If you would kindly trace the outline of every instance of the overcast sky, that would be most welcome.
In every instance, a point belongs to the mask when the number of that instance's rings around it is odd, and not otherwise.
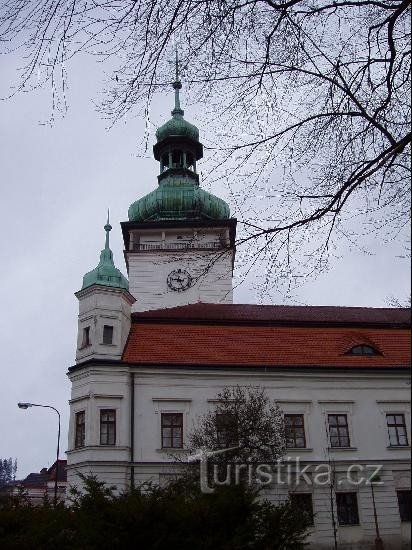
[[[79,57],[69,70],[70,86],[68,94],[69,111],[64,118],[57,118],[53,126],[43,124],[50,116],[50,91],[23,94],[11,100],[0,102],[1,210],[1,303],[4,311],[1,319],[2,351],[0,417],[0,457],[18,457],[18,478],[52,464],[55,458],[57,423],[53,412],[45,409],[18,410],[17,401],[55,405],[62,413],[62,458],[67,447],[67,436],[70,387],[66,376],[67,368],[74,363],[76,339],[78,303],[73,293],[80,289],[84,273],[97,265],[100,251],[104,244],[104,226],[107,207],[111,209],[111,243],[116,265],[125,272],[121,234],[119,222],[127,220],[127,209],[132,202],[155,188],[158,165],[151,155],[139,156],[138,152],[144,129],[144,121],[138,118],[130,118],[109,131],[92,104],[102,86],[102,69],[87,59]],[[341,249],[341,256],[322,277],[308,283],[295,294],[291,303],[305,304],[386,307],[391,295],[403,300],[409,295],[409,262],[398,257],[404,253],[401,243],[385,246],[378,242],[371,242],[371,255]],[[235,290],[235,303],[284,302],[282,295],[255,296],[252,276]],[[0,96],[4,96],[15,77],[16,59],[3,56],[0,61],[2,78]],[[171,92],[154,105],[151,116],[155,126],[169,118],[173,100]],[[186,118],[197,123],[196,109],[185,106]],[[220,184],[211,190],[217,195],[227,195]],[[199,124],[202,138],[208,130]]]

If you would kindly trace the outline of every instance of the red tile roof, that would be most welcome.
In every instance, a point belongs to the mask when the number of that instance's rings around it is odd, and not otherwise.
[[[407,308],[371,308],[324,306],[291,306],[239,304],[214,304],[198,303],[185,306],[134,313],[132,315],[134,320],[165,319],[200,321],[258,322],[274,324],[304,324],[308,323],[362,325],[396,325],[411,326],[411,310]]]
[[[133,322],[122,360],[130,363],[152,365],[197,365],[315,367],[368,367],[372,368],[409,367],[411,354],[410,331],[406,328],[410,323],[410,311],[402,309],[391,309],[267,306],[194,304],[196,305],[133,314]],[[344,355],[350,348],[359,343],[373,345],[383,355],[359,356]]]

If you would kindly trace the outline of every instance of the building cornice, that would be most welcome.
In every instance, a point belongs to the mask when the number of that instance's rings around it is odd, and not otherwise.
[[[145,369],[152,369],[156,371],[163,369],[168,370],[185,371],[201,370],[206,371],[234,371],[271,372],[275,371],[288,372],[304,372],[312,371],[316,373],[330,372],[343,372],[347,371],[351,372],[380,373],[395,373],[404,375],[410,370],[409,365],[399,365],[387,366],[365,365],[361,366],[357,365],[275,365],[249,364],[250,365],[229,364],[204,364],[198,363],[182,364],[150,362],[138,363],[131,363],[120,360],[108,360],[90,359],[81,363],[73,365],[68,368],[68,374],[84,369],[94,367],[111,368],[115,366],[126,368],[138,372]]]

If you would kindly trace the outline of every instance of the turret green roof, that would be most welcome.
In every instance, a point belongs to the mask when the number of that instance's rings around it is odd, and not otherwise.
[[[128,290],[129,286],[127,278],[122,274],[120,270],[115,267],[113,259],[113,254],[109,246],[109,233],[113,227],[109,223],[109,219],[104,227],[106,234],[105,248],[101,251],[99,263],[96,268],[84,275],[83,280],[82,290],[93,285],[98,285],[110,287],[120,288]]]
[[[199,131],[197,127],[183,119],[184,112],[180,106],[179,90],[181,89],[181,82],[177,79],[173,84],[175,91],[175,106],[171,113],[172,114],[172,118],[159,128],[156,133],[157,142],[160,142],[169,137],[176,136],[183,137],[187,137],[196,141],[199,141]]]
[[[155,190],[132,204],[129,209],[128,213],[130,221],[139,222],[153,220],[174,220],[190,219],[213,220],[226,219],[230,217],[230,209],[226,202],[204,190],[194,183],[186,182],[183,175],[181,181],[173,182],[166,182],[161,185]]]
[[[197,141],[199,138],[199,132],[198,128],[184,119],[182,115],[175,115],[175,116],[159,128],[156,132],[156,137],[158,142],[163,140],[170,136],[185,136]]]
[[[144,197],[131,204],[128,213],[130,221],[137,222],[169,220],[214,220],[229,219],[231,210],[226,202],[199,187],[199,178],[194,164],[191,168],[184,164],[173,164],[171,153],[176,150],[186,150],[191,157],[197,160],[203,156],[203,147],[199,140],[199,132],[197,127],[186,121],[183,117],[184,112],[180,106],[179,92],[181,88],[181,83],[178,77],[178,63],[176,59],[176,79],[173,85],[175,92],[175,106],[172,112],[172,118],[156,131],[157,144],[153,147],[155,158],[161,162],[161,173],[158,177],[159,187]],[[169,159],[167,165],[162,164],[164,156]]]

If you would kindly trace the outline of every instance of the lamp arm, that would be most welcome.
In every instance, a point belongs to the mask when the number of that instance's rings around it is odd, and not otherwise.
[[[61,416],[59,411],[55,407],[48,405],[44,405],[40,404],[30,403],[30,406],[32,406],[52,409],[57,413],[58,417],[58,436],[57,440],[56,461],[55,481],[54,486],[54,505],[56,508],[57,502],[58,477],[59,471],[59,457],[60,443],[61,421]]]

